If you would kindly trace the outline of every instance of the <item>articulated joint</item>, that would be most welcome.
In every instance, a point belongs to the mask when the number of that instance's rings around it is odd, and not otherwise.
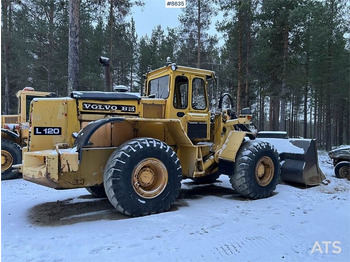
[[[215,159],[214,155],[210,156],[204,163],[203,166],[204,170],[206,170],[210,167],[216,162]]]

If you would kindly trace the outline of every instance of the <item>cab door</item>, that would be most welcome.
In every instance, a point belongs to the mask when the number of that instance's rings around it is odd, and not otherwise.
[[[208,99],[206,87],[206,81],[205,77],[193,76],[191,79],[190,88],[191,92],[190,93],[190,109],[187,115],[187,132],[190,139],[197,141],[202,141],[209,140],[210,136],[210,119]]]
[[[206,81],[204,77],[198,76],[187,76],[182,74],[175,76],[174,83],[174,89],[172,105],[173,109],[170,114],[170,118],[176,118],[181,120],[186,131],[190,139],[196,142],[199,141],[204,141],[209,139],[210,117],[208,107],[206,88]]]

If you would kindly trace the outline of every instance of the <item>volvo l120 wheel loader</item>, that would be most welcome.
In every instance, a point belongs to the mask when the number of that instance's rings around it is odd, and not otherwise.
[[[213,71],[178,66],[172,62],[163,67],[146,73],[145,87],[142,95],[126,93],[86,92],[72,92],[71,97],[47,99],[42,98],[34,99],[31,105],[31,126],[28,147],[23,156],[23,176],[26,180],[57,189],[86,188],[94,195],[100,197],[107,196],[111,203],[118,211],[131,216],[141,216],[168,210],[178,195],[182,178],[190,178],[199,183],[214,182],[220,174],[227,174],[234,189],[243,196],[252,199],[269,198],[275,189],[280,177],[281,170],[287,173],[286,179],[294,175],[302,182],[308,184],[319,184],[323,177],[318,168],[317,154],[313,140],[301,140],[291,146],[299,149],[295,152],[285,152],[280,154],[273,145],[262,138],[256,139],[247,127],[252,116],[248,114],[241,114],[236,117],[231,108],[222,110],[222,100],[229,94],[224,94],[219,100],[219,108],[213,116],[209,111],[208,90],[208,82],[216,78]],[[289,139],[281,137],[277,143],[290,144]]]
[[[50,92],[46,92],[36,91],[31,87],[26,87],[22,90],[18,91],[16,95],[18,99],[18,115],[2,115],[1,118],[1,180],[16,178],[18,174],[17,170],[13,170],[13,165],[20,164],[22,161],[22,147],[26,145],[26,142],[28,138],[29,130],[29,109],[31,100],[36,97],[48,97],[57,96],[56,93]]]

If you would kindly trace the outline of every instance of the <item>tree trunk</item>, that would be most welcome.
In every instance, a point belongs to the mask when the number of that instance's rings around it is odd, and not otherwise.
[[[343,114],[340,112],[345,112],[343,111],[344,107],[342,106],[339,114],[337,114],[338,116],[339,121],[338,124],[339,122],[338,129],[338,142],[337,140],[338,145],[342,145],[344,141],[343,140],[343,136],[344,126],[343,124],[345,119],[344,118]]]
[[[269,128],[271,130],[278,130],[279,126],[279,114],[280,102],[279,98],[275,96],[271,96],[270,99],[270,109],[269,113],[270,117]]]
[[[3,67],[4,73],[4,98],[5,96],[4,105],[4,114],[9,114],[10,108],[10,89],[9,78],[10,80],[9,73],[9,68],[10,62],[9,64],[10,56],[10,33],[11,33],[9,29],[9,15],[11,8],[11,1],[2,1],[2,33],[3,37],[2,38],[3,49],[4,69]]]
[[[318,126],[318,99],[317,94],[318,96],[317,88],[314,93],[314,126],[313,137],[316,139],[318,139],[317,124]],[[319,139],[318,142],[319,144]]]
[[[327,134],[326,137],[326,150],[329,151],[331,150],[332,144],[332,124],[331,113],[330,92],[331,87],[328,87],[326,93],[327,93],[326,98],[326,117],[325,119],[326,123],[326,128],[325,133]]]
[[[289,36],[289,30],[288,25],[286,25],[284,30],[283,49],[283,68],[282,77],[281,96],[281,113],[280,111],[281,117],[281,121],[279,127],[280,130],[286,130],[286,97],[287,89],[286,84],[287,64],[288,56]]]
[[[291,121],[289,134],[292,138],[294,135],[294,129],[295,123],[294,119],[295,121],[294,114],[295,111],[294,106],[295,106],[294,101],[294,94],[292,94],[291,97],[291,106],[290,121],[290,123]]]
[[[306,76],[306,81],[304,93],[304,124],[303,137],[306,138],[308,137],[307,130],[308,130],[307,123],[307,102],[308,98],[309,82],[309,66],[310,62],[309,51],[309,35],[307,31],[307,39],[306,62],[305,66]],[[310,120],[311,122],[311,117]]]
[[[345,126],[345,144],[350,144],[350,113],[348,112],[349,113],[344,115],[346,116],[344,117],[346,125]]]
[[[324,127],[324,106],[325,108],[324,96],[322,90],[321,91],[319,101],[319,107],[318,105],[319,110],[318,117],[318,131],[319,129],[318,136],[320,138],[318,138],[320,142],[322,147],[324,147],[324,143],[323,136],[325,132]],[[324,85],[324,84],[325,83],[321,84]]]
[[[49,7],[49,27],[48,40],[49,46],[48,61],[48,65],[47,72],[48,70],[47,83],[47,89],[48,91],[52,91],[53,87],[52,79],[53,73],[53,62],[54,42],[53,38],[54,28],[54,8],[55,8],[53,0],[50,0]]]
[[[264,112],[265,98],[262,93],[263,89],[262,87],[259,87],[259,109],[260,107],[259,114],[259,123],[258,127],[259,131],[263,131],[265,128],[265,116]]]
[[[237,93],[237,101],[236,110],[237,114],[239,114],[241,109],[241,103],[242,83],[242,4],[241,0],[238,0],[238,74]]]
[[[294,128],[293,132],[295,138],[296,137],[300,136],[299,131],[300,131],[298,117],[299,108],[299,104],[297,100],[297,99],[296,95],[295,97],[294,104],[295,102],[294,108],[295,112],[294,110]]]
[[[115,1],[110,1],[109,18],[109,23],[108,21],[109,27],[109,44],[108,48],[109,56],[109,67],[105,70],[109,70],[108,75],[109,75],[109,79],[107,80],[106,78],[106,85],[107,83],[106,90],[108,92],[112,91],[113,81],[113,65],[112,67],[113,62],[112,62],[114,57],[113,54],[113,34],[114,20],[114,16],[113,12],[114,8],[113,2]]]
[[[326,92],[326,130],[325,130],[327,135],[326,138],[326,150],[330,152],[332,145],[332,129],[331,108],[331,98],[332,80],[332,76],[334,71],[333,64],[333,39],[334,23],[333,19],[335,11],[334,0],[331,0],[330,3],[331,12],[330,23],[330,28],[327,49],[328,47],[328,71],[327,75]]]
[[[304,91],[304,100],[303,98],[304,105],[304,109],[303,111],[304,115],[303,132],[303,137],[306,138],[307,138],[307,128],[308,130],[307,126],[308,122],[307,124],[307,108],[308,92],[308,88],[306,84]]]
[[[310,122],[309,123],[308,128],[309,132],[308,137],[310,138],[314,138],[313,133],[313,127],[312,123],[313,115],[313,110],[312,106],[310,106],[309,117]],[[311,96],[310,101],[312,98],[312,93]],[[310,102],[311,104],[311,101]]]
[[[68,96],[74,90],[79,90],[79,22],[80,4],[80,0],[70,0],[69,3],[69,39],[68,62]]]
[[[246,62],[245,67],[246,71],[245,82],[245,101],[244,105],[245,107],[249,107],[250,106],[249,95],[249,91],[250,71],[250,54],[251,34],[251,0],[248,0],[247,3],[248,6],[247,19],[246,46]]]
[[[197,68],[200,68],[201,64],[201,2],[202,1],[198,0],[197,5],[198,3],[198,11],[197,28]]]

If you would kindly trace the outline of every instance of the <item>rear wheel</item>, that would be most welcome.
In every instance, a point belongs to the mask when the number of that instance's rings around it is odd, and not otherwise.
[[[265,198],[271,196],[276,187],[279,179],[280,171],[279,155],[272,145],[266,142],[253,140],[251,141],[246,141],[241,147],[236,157],[235,168],[234,174],[230,177],[230,181],[234,189],[243,196],[252,199],[256,199]]]
[[[173,203],[178,195],[181,186],[182,172],[179,160],[176,154],[170,147],[160,140],[149,138],[137,138],[129,141],[125,143],[112,154],[107,163],[104,175],[104,184],[106,193],[108,198],[114,207],[120,212],[127,215],[135,216],[139,216],[162,212],[168,210]]]
[[[340,162],[335,166],[335,174],[337,178],[346,178],[350,179],[350,162],[344,161]]]
[[[18,174],[17,172],[13,171],[12,166],[16,164],[20,164],[22,161],[22,152],[21,148],[18,144],[11,141],[10,140],[2,139],[1,142],[1,179],[3,180],[16,178]]]

